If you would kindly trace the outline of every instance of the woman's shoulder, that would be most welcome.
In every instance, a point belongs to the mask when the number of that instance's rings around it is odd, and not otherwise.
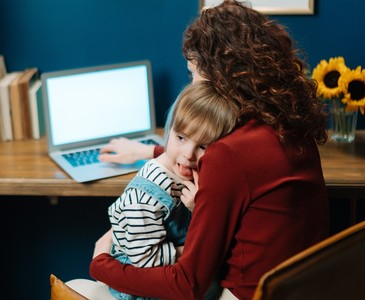
[[[273,128],[265,124],[261,124],[255,120],[251,120],[246,124],[237,128],[230,134],[215,142],[215,144],[221,147],[235,148],[237,147],[241,149],[243,148],[250,147],[250,148],[267,143],[268,142],[275,143],[279,143],[278,134]]]

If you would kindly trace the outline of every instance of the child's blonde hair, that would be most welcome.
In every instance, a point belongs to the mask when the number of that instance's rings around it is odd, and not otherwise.
[[[218,93],[211,82],[207,81],[199,81],[188,85],[184,88],[171,108],[167,125],[168,130],[172,128],[176,132],[182,133],[190,137],[194,137],[202,144],[209,144],[231,132],[235,127],[237,123],[239,112],[238,107],[231,101],[229,101]]]

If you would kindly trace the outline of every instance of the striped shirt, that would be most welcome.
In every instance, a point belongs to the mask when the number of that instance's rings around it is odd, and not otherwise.
[[[166,239],[166,229],[163,221],[167,213],[166,207],[159,201],[148,194],[138,189],[132,188],[126,190],[109,208],[108,212],[113,231],[113,242],[114,246],[112,255],[126,254],[133,265],[140,267],[152,267],[173,264],[176,260],[176,250],[174,244]],[[179,178],[157,162],[156,160],[151,160],[144,165],[136,175],[146,178],[166,191],[170,196],[173,188],[181,191],[183,184]],[[183,205],[179,197],[173,197],[176,205]]]

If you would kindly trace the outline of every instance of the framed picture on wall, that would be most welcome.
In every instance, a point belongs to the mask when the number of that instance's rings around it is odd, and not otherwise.
[[[290,14],[303,14],[301,15],[307,14],[309,15],[314,13],[314,0],[274,0],[276,1],[270,0],[249,0],[253,8],[265,14],[277,15]],[[223,0],[200,0],[200,9],[201,9],[217,5],[223,2]]]

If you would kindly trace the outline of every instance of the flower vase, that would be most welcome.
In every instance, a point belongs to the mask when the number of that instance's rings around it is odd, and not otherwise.
[[[329,132],[330,136],[330,139],[337,142],[350,143],[354,141],[355,137],[357,118],[358,111],[346,111],[346,104],[343,104],[340,98],[335,98],[330,101],[329,113],[330,117],[330,128]]]

